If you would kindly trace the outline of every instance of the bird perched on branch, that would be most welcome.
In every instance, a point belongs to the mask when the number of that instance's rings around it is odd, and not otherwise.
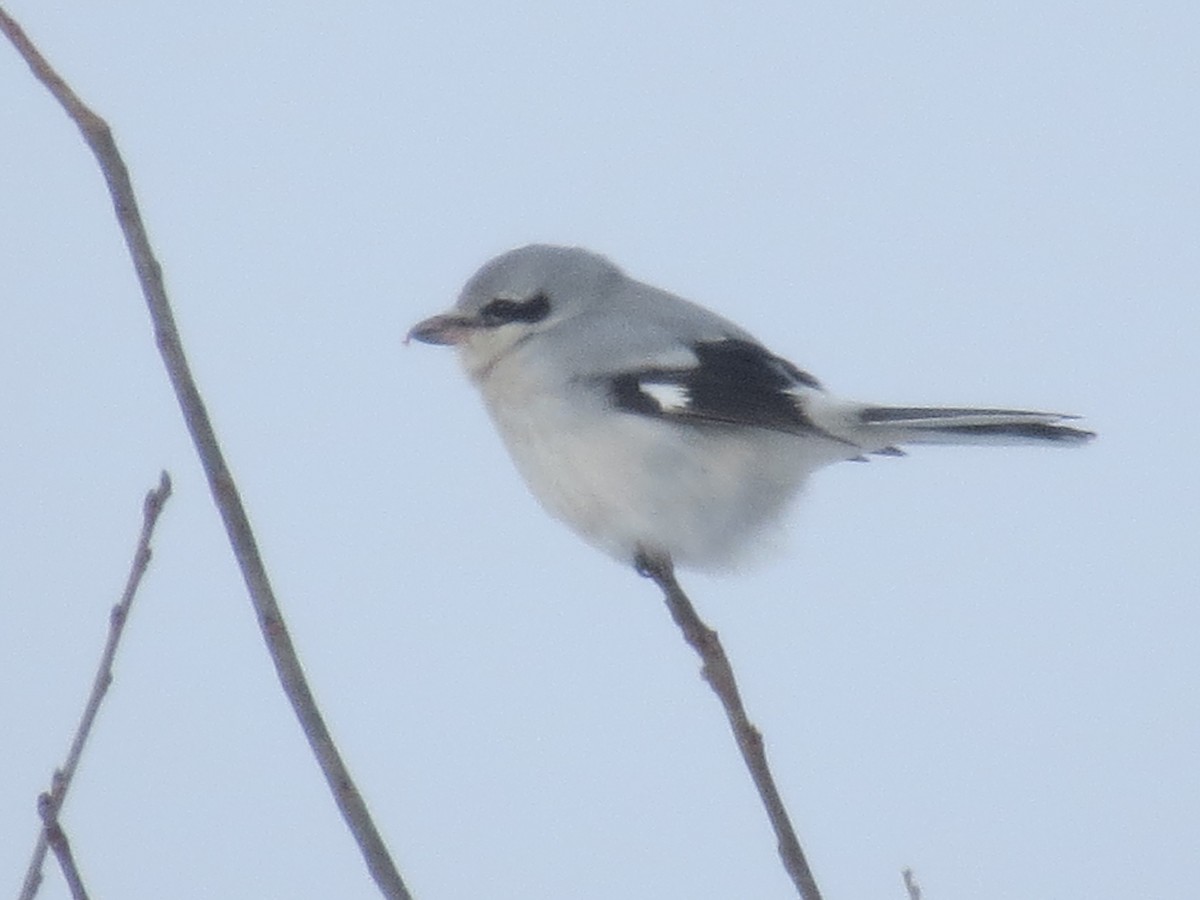
[[[640,565],[648,560],[708,569],[730,566],[775,523],[813,470],[841,461],[865,459],[869,454],[903,455],[900,444],[1080,444],[1094,434],[1064,423],[1073,416],[1017,409],[884,406],[842,399],[828,392],[815,377],[773,353],[743,329],[699,305],[633,279],[606,258],[579,248],[532,244],[506,253],[485,264],[466,284],[453,310],[417,323],[407,337],[426,343],[453,345],[525,481],[542,506],[592,544],[621,561]]]

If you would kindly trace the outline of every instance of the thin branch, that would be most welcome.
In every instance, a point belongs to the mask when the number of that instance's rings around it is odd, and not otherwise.
[[[18,25],[0,8],[0,26],[36,76],[47,87],[79,129],[97,159],[106,180],[120,226],[140,282],[154,328],[157,344],[240,568],[277,674],[339,807],[383,896],[397,900],[407,900],[410,896],[316,706],[269,581],[243,504],[226,464],[200,394],[190,372],[164,286],[161,268],[151,249],[127,169],[117,149],[109,125],[84,104],[41,55]]]
[[[922,891],[911,868],[905,868],[902,872],[903,881],[905,885],[909,900],[922,900]]]
[[[160,514],[171,493],[170,476],[164,470],[161,474],[158,487],[148,492],[143,503],[143,521],[134,556],[121,598],[110,612],[108,635],[88,699],[63,766],[54,772],[51,790],[39,796],[39,811],[45,825],[39,835],[26,875],[20,896],[21,900],[30,900],[36,893],[42,878],[42,867],[48,846],[53,847],[61,864],[64,858],[62,850],[54,846],[55,829],[59,829],[57,818],[91,732],[97,713],[113,679],[113,663],[134,598],[151,559],[150,542]],[[71,875],[64,867],[64,873],[71,884]],[[78,895],[72,883],[72,895]]]
[[[636,560],[636,571],[655,582],[661,590],[672,617],[702,661],[702,674],[720,699],[742,755],[757,789],[777,838],[780,857],[802,900],[821,900],[821,895],[768,766],[761,734],[748,718],[729,662],[717,634],[700,619],[689,599],[678,583],[670,560],[641,553]]]
[[[66,835],[58,821],[56,805],[50,793],[44,793],[39,796],[38,808],[43,822],[43,832],[50,847],[55,854],[70,890],[73,900],[88,900],[88,896],[77,867]]]

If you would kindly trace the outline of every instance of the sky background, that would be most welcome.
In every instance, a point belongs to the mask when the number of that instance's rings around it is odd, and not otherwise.
[[[1200,330],[1200,11],[1194,3],[762,3],[727,7],[678,3],[36,4],[6,4],[49,58],[114,129],[134,180],[188,351],[320,704],[410,887],[418,898],[785,898],[793,894],[721,711],[654,589],[544,516],[524,489],[450,351],[400,343],[410,324],[450,305],[463,281],[491,255],[532,240],[579,244],[604,252],[634,275],[720,310],[840,393],[878,402],[1021,405],[1083,414],[1102,437],[1084,450],[935,448],[817,473],[774,559],[734,577],[683,576],[702,615],[720,632],[827,900],[903,898],[899,869],[914,866],[928,898],[1181,898],[1200,884],[1200,494],[1196,359]],[[369,898],[376,894],[280,690],[157,354],[142,300],[94,160],[62,112],[5,43],[0,62],[0,892],[15,895],[37,832],[35,799],[65,755],[133,550],[144,495],[165,467],[176,481],[109,694],[62,818],[94,897]],[[41,898],[68,896],[52,863]]]

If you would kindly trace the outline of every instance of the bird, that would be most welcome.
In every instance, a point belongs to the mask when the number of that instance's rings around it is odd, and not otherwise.
[[[452,309],[413,325],[405,340],[453,346],[521,476],[543,508],[593,546],[624,564],[720,571],[741,568],[770,537],[812,472],[836,462],[905,455],[901,444],[1033,444],[1066,446],[1087,443],[1095,434],[1067,423],[1079,417],[1024,409],[877,405],[837,397],[811,374],[774,353],[744,329],[709,309],[633,278],[602,255],[577,247],[530,243],[489,260],[466,283]]]

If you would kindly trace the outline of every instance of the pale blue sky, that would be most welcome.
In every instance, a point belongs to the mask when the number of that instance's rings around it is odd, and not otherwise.
[[[608,254],[634,275],[719,309],[841,393],[882,402],[1017,404],[1085,414],[1102,438],[1082,451],[934,449],[817,474],[775,560],[747,574],[685,581],[702,613],[722,633],[826,898],[901,898],[900,867],[914,866],[930,899],[1187,897],[1200,881],[1200,589],[1195,355],[1200,338],[1200,14],[1193,3],[758,4],[709,9],[686,3],[596,4],[36,4],[7,6],[83,96],[111,121],[132,172],[194,366],[318,697],[410,887],[419,898],[783,898],[791,895],[766,823],[719,710],[654,590],[547,519],[528,496],[450,353],[400,344],[413,321],[446,307],[474,268],[496,252],[533,240],[582,244]],[[146,315],[94,161],[64,116],[6,45],[0,49],[0,422],[0,722],[0,891],[16,891],[36,830],[34,799],[65,752],[134,543],[142,496],[165,466],[176,484],[106,706],[63,818],[95,897],[368,898],[375,894],[280,692],[154,347]],[[41,898],[68,896],[52,866]]]

